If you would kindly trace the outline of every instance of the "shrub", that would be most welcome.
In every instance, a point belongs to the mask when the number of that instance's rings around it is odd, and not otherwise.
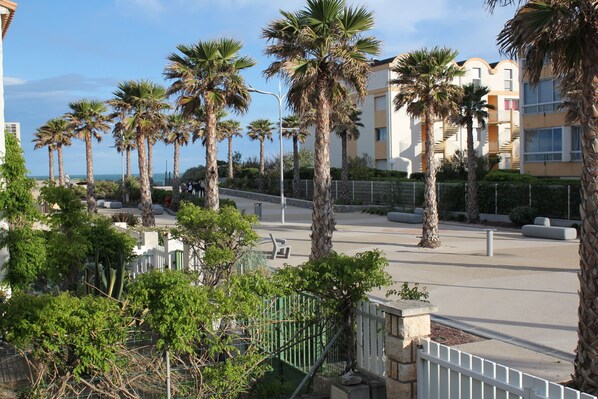
[[[516,207],[512,209],[509,215],[511,222],[519,226],[522,226],[526,224],[532,224],[536,216],[538,216],[538,212],[535,208],[527,206],[519,206],[521,207]]]
[[[408,282],[403,282],[400,290],[392,289],[387,291],[385,296],[388,297],[395,295],[401,300],[415,300],[419,301],[428,302],[429,294],[427,291],[426,287],[422,287],[420,290],[419,283],[415,283],[411,288]]]
[[[120,186],[118,182],[112,181],[97,181],[95,191],[97,198],[102,198],[115,199],[120,197]]]
[[[167,197],[171,195],[171,191],[163,189],[154,189],[152,193],[152,203],[165,205],[166,197]]]
[[[419,172],[415,172],[411,173],[411,174],[409,178],[412,180],[414,180],[423,181],[425,178],[425,173]]]
[[[521,174],[517,171],[496,170],[489,173],[485,176],[483,180],[489,182],[526,182],[531,183],[536,182],[537,178],[531,175],[527,174]]]
[[[113,222],[123,222],[127,223],[128,226],[133,227],[138,225],[140,221],[139,217],[133,214],[125,212],[120,212],[118,213],[112,214],[111,218]]]
[[[204,179],[205,179],[205,167],[201,166],[197,166],[199,167],[193,167],[186,170],[179,179],[180,182],[197,181]]]
[[[86,190],[84,186],[75,184],[75,185],[72,186],[71,189],[74,193],[76,197],[81,198],[85,198],[86,196]]]

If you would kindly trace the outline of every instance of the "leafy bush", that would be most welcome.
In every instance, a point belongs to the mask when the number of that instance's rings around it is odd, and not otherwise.
[[[409,282],[403,282],[400,290],[393,289],[386,291],[386,298],[393,296],[397,296],[401,300],[414,300],[428,302],[429,294],[427,291],[426,287],[422,287],[420,290],[419,283],[414,283],[413,287],[409,287]]]
[[[84,186],[75,184],[76,185],[73,185],[69,188],[75,193],[73,194],[79,198],[85,198],[86,196],[86,190]]]
[[[128,226],[132,227],[137,226],[140,222],[140,218],[137,216],[133,214],[126,212],[121,212],[117,213],[113,213],[111,217],[113,222],[121,222],[127,223]]]
[[[124,186],[125,190],[125,193],[127,193],[129,197],[129,201],[135,202],[140,200],[141,194],[141,186],[139,178],[131,176],[125,178]]]
[[[419,172],[414,172],[410,175],[409,179],[414,180],[423,181],[425,178],[425,173]]]
[[[242,178],[257,179],[259,178],[259,172],[258,168],[248,167],[250,168],[244,168],[239,171],[237,175],[238,178]]]
[[[527,206],[519,206],[521,207],[516,207],[512,209],[509,215],[511,222],[519,226],[522,226],[526,224],[533,224],[534,219],[538,216],[538,212],[535,208]]]
[[[112,181],[96,181],[95,193],[97,198],[116,199],[121,197],[120,190],[120,186],[118,182]]]
[[[186,170],[179,179],[180,182],[197,181],[204,179],[205,179],[205,167],[203,166],[199,166],[197,167],[193,167]]]
[[[198,197],[193,195],[189,193],[181,193],[179,199],[180,203],[184,201],[192,204],[199,207],[205,207],[205,197]],[[236,202],[234,200],[225,198],[219,198],[219,207],[221,208],[226,207],[230,207],[237,208]],[[179,209],[173,209],[176,211]]]
[[[537,178],[531,175],[527,174],[521,174],[517,171],[497,170],[489,173],[485,176],[483,180],[487,182],[525,182],[532,183],[538,180]]]
[[[152,203],[164,205],[166,201],[166,198],[170,196],[172,194],[170,190],[160,189],[153,189],[152,196]]]

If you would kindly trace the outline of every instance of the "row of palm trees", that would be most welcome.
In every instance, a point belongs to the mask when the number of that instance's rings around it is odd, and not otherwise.
[[[539,81],[545,58],[550,60],[572,116],[579,120],[583,128],[582,163],[582,222],[580,248],[581,272],[579,341],[575,366],[575,379],[584,391],[598,393],[598,352],[595,347],[598,331],[598,260],[594,243],[598,242],[598,218],[596,211],[598,192],[598,133],[598,104],[598,7],[595,0],[484,0],[491,9],[497,5],[519,4],[516,15],[507,22],[497,41],[501,49],[512,56],[522,55],[526,60],[526,71],[533,82]],[[370,66],[369,58],[380,53],[380,42],[368,33],[374,25],[373,13],[364,6],[347,6],[346,0],[306,0],[306,7],[296,12],[284,11],[261,32],[268,43],[264,52],[275,60],[263,71],[267,79],[279,75],[289,86],[287,104],[297,115],[309,115],[315,130],[314,204],[312,216],[311,259],[318,259],[331,252],[335,224],[331,196],[329,140],[334,112],[343,99],[350,97],[357,103],[365,97]],[[150,223],[151,205],[143,144],[162,121],[157,117],[159,108],[153,101],[159,102],[168,95],[176,95],[176,106],[185,118],[202,121],[201,132],[206,148],[206,206],[212,209],[218,209],[216,149],[218,117],[226,109],[238,113],[247,111],[250,101],[249,91],[239,72],[254,65],[254,60],[238,55],[242,44],[229,38],[178,46],[176,53],[170,54],[164,76],[173,83],[166,91],[148,82],[124,82],[110,104],[117,110],[122,128],[134,133],[139,156],[145,224]],[[453,79],[464,72],[453,63],[456,53],[452,50],[435,48],[412,52],[398,61],[392,83],[398,87],[399,94],[394,98],[395,109],[406,107],[409,114],[422,118],[425,135],[425,209],[421,247],[435,247],[440,245],[436,204],[433,123],[436,117],[461,116],[460,121],[470,130],[472,118],[484,120],[485,107],[477,93],[469,103],[472,107],[467,111],[461,104],[468,101],[466,93],[452,84]],[[107,126],[100,116],[81,104],[70,119],[76,132],[90,138]],[[355,131],[340,124],[336,128],[354,136]],[[473,149],[468,136],[468,152],[472,155]]]

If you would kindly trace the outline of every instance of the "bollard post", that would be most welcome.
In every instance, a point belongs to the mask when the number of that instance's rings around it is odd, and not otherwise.
[[[486,256],[492,257],[493,255],[493,234],[494,230],[492,229],[486,229]]]

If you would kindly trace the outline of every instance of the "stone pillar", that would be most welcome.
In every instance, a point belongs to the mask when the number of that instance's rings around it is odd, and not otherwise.
[[[416,370],[417,354],[417,346],[420,340],[429,338],[430,332],[430,312],[438,311],[436,307],[428,303],[419,301],[398,301],[379,305],[385,313],[386,333],[385,350],[386,354],[386,390],[388,399],[416,399],[417,374]]]

